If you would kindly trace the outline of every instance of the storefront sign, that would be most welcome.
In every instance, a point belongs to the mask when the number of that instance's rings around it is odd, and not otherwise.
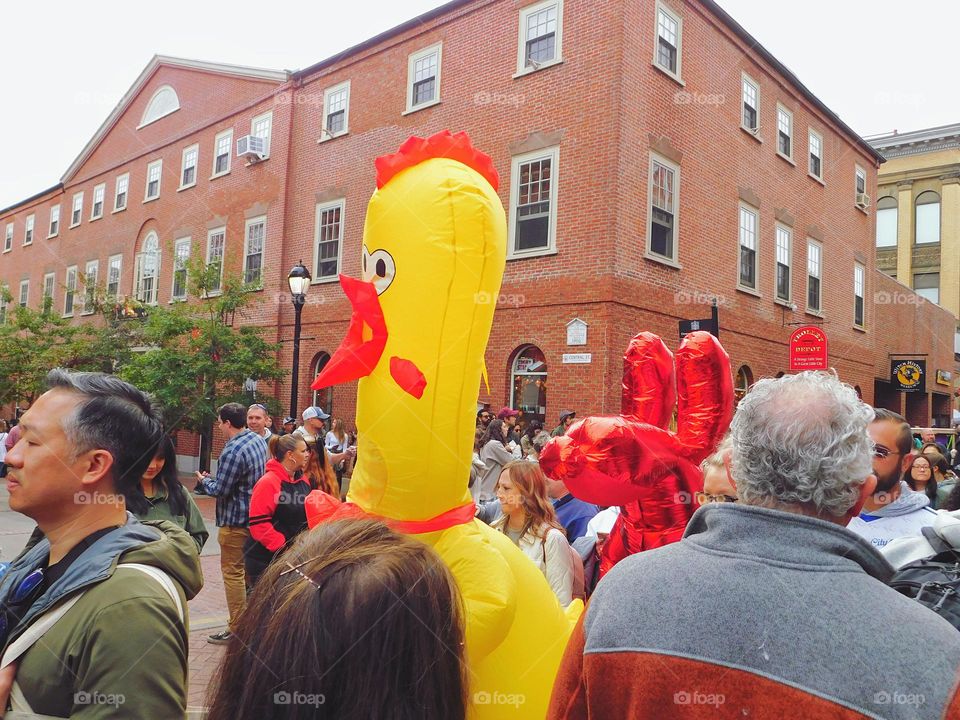
[[[891,382],[893,389],[908,392],[925,392],[925,370],[926,360],[901,360],[893,359],[891,363]]]
[[[562,364],[588,364],[592,362],[592,353],[566,353],[562,355]]]
[[[791,371],[822,370],[828,369],[828,342],[825,334],[821,328],[816,326],[802,326],[792,333],[789,346],[789,366]]]
[[[939,384],[949,386],[952,384],[952,373],[949,371],[941,370],[937,370],[936,377],[936,383]]]

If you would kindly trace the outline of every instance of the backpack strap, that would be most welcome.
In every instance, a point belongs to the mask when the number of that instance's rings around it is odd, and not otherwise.
[[[946,552],[950,552],[956,556],[957,554],[953,547],[941,538],[936,532],[932,526],[923,526],[921,530],[922,535],[930,544],[934,550],[935,556]]]

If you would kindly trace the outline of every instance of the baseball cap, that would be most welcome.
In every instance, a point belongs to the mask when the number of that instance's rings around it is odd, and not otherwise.
[[[290,416],[287,416],[283,418],[282,424],[296,423],[295,422],[295,418]]]
[[[577,412],[570,410],[564,410],[560,412],[559,418],[561,423],[569,417],[575,417]]]
[[[506,407],[504,407],[498,412],[497,417],[498,419],[502,420],[508,417],[512,417],[520,415],[519,411]]]
[[[325,420],[329,418],[329,414],[325,413],[321,407],[312,406],[305,409],[302,414],[302,417],[304,421],[315,418]]]

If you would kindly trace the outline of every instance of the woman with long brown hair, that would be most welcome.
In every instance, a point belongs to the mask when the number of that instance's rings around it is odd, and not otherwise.
[[[340,491],[335,471],[330,460],[330,456],[323,445],[319,443],[308,443],[309,456],[305,466],[303,475],[314,490],[320,490],[336,498],[340,499]]]
[[[503,468],[496,485],[496,494],[501,506],[502,516],[491,526],[507,535],[541,570],[561,604],[566,607],[572,601],[574,581],[574,571],[569,545],[562,526],[557,519],[554,508],[547,494],[545,477],[538,464],[523,460],[508,463]]]
[[[303,535],[278,561],[269,567],[251,594],[213,686],[209,720],[464,720],[468,704],[464,651],[464,612],[458,589],[447,567],[428,545],[371,520],[343,520],[326,523]]]

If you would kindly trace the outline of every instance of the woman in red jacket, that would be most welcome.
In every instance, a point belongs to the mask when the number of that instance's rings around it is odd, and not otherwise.
[[[313,488],[306,476],[295,480],[295,474],[304,467],[308,457],[307,445],[301,435],[292,434],[282,436],[272,435],[268,442],[271,457],[266,464],[266,472],[256,483],[251,496],[249,522],[250,536],[246,542],[244,550],[246,574],[252,587],[277,553],[307,527],[304,501]]]

